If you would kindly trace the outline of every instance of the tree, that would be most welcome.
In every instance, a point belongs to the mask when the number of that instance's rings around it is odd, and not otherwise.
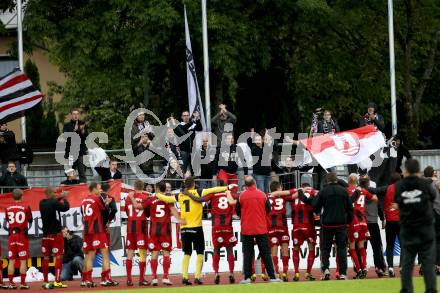
[[[214,113],[216,104],[224,102],[239,115],[238,126],[239,131],[255,126],[259,128],[276,126],[283,131],[307,131],[312,110],[319,106],[329,107],[345,129],[355,128],[369,101],[375,101],[386,120],[390,122],[387,5],[381,0],[364,1],[342,0],[300,0],[256,1],[210,0],[208,7],[208,25],[211,83]],[[25,21],[26,35],[33,45],[46,49],[52,60],[68,78],[65,87],[55,87],[64,97],[56,107],[62,116],[73,107],[82,107],[87,114],[91,130],[109,133],[109,147],[121,147],[123,126],[130,109],[145,104],[163,119],[171,115],[179,117],[181,111],[187,107],[183,19],[183,4],[186,4],[197,71],[201,82],[202,66],[200,3],[195,1],[150,0],[72,1],[31,0],[28,4]],[[426,129],[427,116],[431,123],[439,118],[438,112],[432,111],[436,103],[434,97],[425,97],[427,93],[436,94],[430,89],[440,80],[437,59],[439,1],[395,0],[396,53],[399,118],[399,126],[407,134],[411,146],[416,146],[419,129]],[[426,108],[429,112],[421,114]]]
[[[55,144],[59,134],[51,95],[50,94],[44,98],[42,102],[30,109],[26,111],[27,143],[34,147],[53,147]],[[40,90],[40,78],[37,66],[29,58],[24,65],[24,71],[37,89]]]

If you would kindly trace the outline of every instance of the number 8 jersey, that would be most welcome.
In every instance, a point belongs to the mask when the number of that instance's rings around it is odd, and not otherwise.
[[[214,194],[210,194],[205,196],[206,200],[211,202],[212,227],[218,227],[231,226],[232,224],[233,206],[229,205],[226,193],[216,193]]]

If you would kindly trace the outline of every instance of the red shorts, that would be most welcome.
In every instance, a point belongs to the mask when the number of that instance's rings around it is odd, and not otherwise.
[[[148,249],[151,251],[161,251],[159,250],[171,252],[172,248],[172,240],[170,235],[166,235],[156,236],[152,236],[151,235],[148,241]]]
[[[299,225],[295,225],[292,233],[293,237],[293,244],[296,245],[300,246],[306,241],[310,243],[316,243],[316,231],[314,226],[312,225],[307,225],[303,226]]]
[[[59,256],[64,254],[64,239],[61,233],[57,233],[59,234],[50,234],[43,236],[42,243],[42,253],[44,257],[47,257],[52,255],[55,256]]]
[[[132,250],[141,249],[146,250],[147,248],[148,237],[146,234],[136,233],[129,233],[127,234],[126,243],[126,249]]]
[[[369,237],[370,236],[369,233],[367,225],[365,223],[362,223],[358,224],[350,225],[348,229],[348,237],[350,242],[363,241],[367,240]]]
[[[233,227],[231,226],[227,226],[225,227],[213,227],[212,230],[212,237],[213,247],[215,248],[228,247],[232,247],[236,245],[238,241],[234,234]]]
[[[26,260],[30,257],[29,250],[29,241],[27,237],[23,234],[12,234],[9,236],[8,243],[8,255],[9,259],[13,260],[17,259],[22,260]]]
[[[91,234],[85,234],[84,237],[83,248],[84,252],[95,251],[99,249],[102,249],[110,247],[109,246],[107,239],[106,233],[102,232],[103,233]]]
[[[284,244],[289,244],[290,240],[289,232],[287,227],[270,227],[269,229],[268,236],[270,244],[271,247],[278,246]]]

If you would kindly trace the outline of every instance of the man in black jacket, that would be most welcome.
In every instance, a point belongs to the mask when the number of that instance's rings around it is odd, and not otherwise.
[[[201,181],[198,182],[199,188],[207,188],[212,187],[212,183],[216,178],[216,165],[215,161],[216,153],[216,148],[209,144],[209,136],[204,136],[202,139],[202,146],[200,147],[192,158],[192,165],[194,173]],[[197,162],[197,160],[203,160],[202,163]]]
[[[87,153],[87,148],[85,143],[87,135],[86,126],[85,122],[80,120],[80,111],[76,109],[71,111],[70,116],[71,114],[71,120],[65,124],[63,128],[63,132],[74,132],[78,134],[80,138],[79,154],[73,163],[72,167],[78,170],[79,178],[81,182],[86,182],[86,178],[85,174],[86,170],[86,166],[84,164],[83,158]],[[68,138],[66,142],[65,156],[63,158],[68,159],[71,154],[71,147],[72,147],[70,138]]]
[[[114,159],[113,159],[109,161],[109,166],[108,168],[104,167],[94,167],[97,172],[101,177],[101,181],[115,180],[122,179],[122,174],[118,169],[118,161]]]
[[[330,280],[329,263],[330,254],[334,237],[336,241],[337,253],[339,260],[339,266],[340,279],[346,279],[347,265],[347,224],[351,223],[353,216],[353,206],[349,197],[347,190],[338,183],[337,173],[331,172],[327,174],[326,180],[328,184],[319,192],[313,203],[314,211],[321,214],[321,238],[320,242],[321,246],[321,269],[323,273],[323,280]]]
[[[435,272],[435,261],[436,257],[435,248],[435,239],[434,218],[433,203],[437,196],[437,192],[429,181],[424,178],[420,178],[420,166],[418,161],[414,159],[410,159],[405,162],[404,171],[404,178],[397,182],[395,192],[395,200],[400,211],[400,231],[402,262],[401,278],[402,288],[400,292],[405,293],[414,292],[412,280],[412,274],[416,255],[418,255],[422,266],[424,279],[426,288],[425,292],[437,292],[437,288]]]
[[[369,103],[368,104],[367,113],[363,116],[359,122],[360,127],[368,125],[372,125],[376,126],[379,131],[383,132],[385,129],[385,124],[382,115],[378,114],[377,111],[377,107],[375,103],[371,102]]]
[[[67,227],[63,227],[62,232],[64,239],[64,245],[63,266],[61,274],[61,280],[64,281],[69,280],[73,280],[73,276],[78,273],[82,272],[83,261],[84,257],[83,250],[83,239],[79,236],[70,231]]]
[[[55,268],[55,281],[52,285],[56,288],[65,288],[68,287],[61,282],[62,261],[62,257],[64,253],[64,243],[63,236],[61,232],[62,228],[61,221],[61,212],[67,212],[70,207],[69,203],[67,200],[67,192],[61,193],[61,197],[58,198],[54,187],[48,187],[45,192],[46,198],[40,201],[39,206],[42,222],[43,237],[42,242],[42,251],[43,257],[42,266],[44,281],[47,284],[48,283],[49,261],[50,256],[54,256],[56,261]]]
[[[110,224],[115,218],[117,211],[117,207],[115,199],[109,194],[110,186],[106,181],[101,184],[101,191],[100,195],[102,203],[106,208],[102,213],[102,217],[103,225],[107,237],[107,241],[110,247],[111,247]],[[110,271],[108,275],[108,280],[110,281],[112,286],[116,286],[120,284],[116,281],[112,280]],[[107,206],[106,203],[107,198],[111,198],[111,201]],[[101,274],[102,281],[105,281],[105,275]]]
[[[10,161],[7,166],[7,170],[0,178],[0,186],[9,186],[12,188],[4,188],[1,193],[10,192],[16,188],[27,188],[28,186],[26,178],[21,174],[17,171],[15,162]]]
[[[0,125],[0,155],[2,163],[2,173],[6,172],[8,162],[12,161],[15,162],[18,172],[21,172],[20,158],[17,146],[14,132],[8,129],[7,124],[2,122]]]
[[[178,137],[182,136],[188,133],[192,134],[184,141],[180,145],[180,151],[183,164],[182,169],[184,173],[191,169],[191,152],[193,147],[193,143],[195,138],[195,131],[203,131],[202,125],[200,119],[200,113],[197,111],[193,112],[192,117],[190,117],[190,112],[184,111],[181,116],[182,121],[177,126],[175,130]]]

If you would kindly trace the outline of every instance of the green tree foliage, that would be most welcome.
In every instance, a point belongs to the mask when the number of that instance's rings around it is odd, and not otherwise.
[[[344,129],[355,128],[360,117],[364,114],[369,101],[376,102],[386,121],[390,122],[387,6],[384,0],[303,0],[251,1],[209,0],[208,5],[208,26],[213,114],[221,101],[239,116],[238,129],[243,130],[255,126],[259,128],[277,126],[280,131],[308,131],[312,109],[322,106],[331,109]],[[122,147],[123,124],[130,110],[141,105],[148,106],[163,119],[170,115],[179,116],[181,110],[187,107],[183,17],[183,5],[186,3],[196,67],[202,85],[202,59],[200,2],[181,0],[111,0],[107,1],[89,0],[30,0],[27,5],[25,24],[27,35],[33,44],[48,50],[52,61],[67,75],[67,83],[57,91],[63,94],[63,100],[57,107],[62,116],[73,107],[81,107],[86,111],[91,131],[103,131],[109,134],[110,142],[106,147]],[[410,145],[415,146],[435,134],[426,127],[438,119],[438,95],[439,67],[438,44],[440,24],[440,3],[435,0],[395,0],[396,59],[399,127],[407,134]]]
[[[56,142],[59,133],[57,125],[52,97],[49,95],[43,99],[43,101],[34,107],[26,111],[27,142],[34,147],[45,148],[53,148]],[[30,79],[35,87],[40,90],[40,78],[37,66],[29,59],[25,62],[24,70],[26,74]]]

